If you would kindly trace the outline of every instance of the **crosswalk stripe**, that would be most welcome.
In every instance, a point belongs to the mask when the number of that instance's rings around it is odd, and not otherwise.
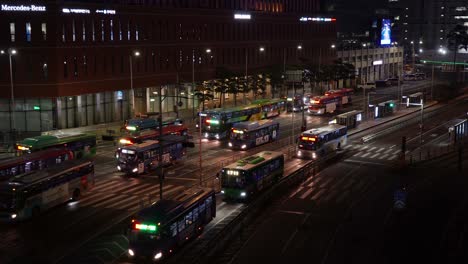
[[[145,192],[149,190],[154,188],[156,186],[152,184],[145,184],[147,185],[143,188],[135,192],[130,193],[130,194],[135,195],[140,195],[140,194]],[[129,193],[128,191],[127,193]]]
[[[386,160],[393,160],[397,158],[398,156],[399,155],[394,155],[390,157]]]
[[[368,158],[372,158],[372,159],[381,154],[377,153]]]
[[[79,204],[81,206],[86,206],[86,202],[92,199],[98,200],[96,199],[102,200],[108,198],[108,197],[114,195],[111,193],[105,193],[105,194],[97,192],[93,192],[92,189],[85,197],[81,198],[80,197]]]
[[[332,191],[327,194],[324,195],[326,196],[321,199],[321,203],[324,203],[329,201],[334,197],[335,197],[338,191],[338,189],[333,189]]]
[[[386,149],[384,148],[380,148],[374,152],[378,153],[382,151]]]
[[[310,177],[301,185],[305,186],[309,184],[309,183],[314,181],[317,177],[315,176],[311,176],[313,177]]]
[[[90,204],[90,206],[95,207],[103,207],[110,203],[113,203],[115,201],[128,197],[128,195],[119,194],[115,194],[115,196],[111,198],[104,201],[102,201],[98,203],[94,203]]]
[[[368,146],[365,146],[360,149],[363,150],[364,150],[368,148]]]
[[[108,187],[116,185],[121,184],[121,181],[113,180],[108,183],[99,185],[97,184],[95,184],[95,186],[93,190],[95,191],[99,191],[103,189],[108,188]]]
[[[142,188],[142,184],[138,182],[133,182],[131,183],[127,185],[126,186],[125,182],[123,186],[117,187],[115,189],[111,189],[105,190],[114,193],[127,193],[135,189],[139,189],[141,186]]]
[[[371,151],[377,148],[378,147],[372,147],[372,148],[367,151]]]
[[[343,149],[347,149],[353,147],[353,145],[349,144],[345,146],[344,145]]]
[[[392,151],[393,151],[393,149],[389,149],[387,150],[383,153],[387,153],[386,154]]]
[[[134,207],[137,203],[138,205],[140,201],[134,201],[134,202],[127,204],[125,205],[127,206],[123,206],[119,208],[116,208],[122,210],[134,211],[138,209],[139,208]],[[172,189],[167,191],[163,191],[163,195],[166,195],[171,194],[175,192],[177,192],[187,187],[183,186],[178,186]],[[154,202],[155,202],[159,200],[159,197],[154,197],[157,199],[153,200],[151,201]]]
[[[304,188],[305,187],[301,186],[289,196],[289,200],[290,199],[294,196]]]
[[[318,200],[319,199],[321,194],[326,191],[324,190],[326,189],[322,189],[314,195],[311,199],[314,200]]]
[[[320,184],[320,188],[326,188],[326,186],[330,184],[332,182],[333,178],[328,178],[326,181]]]
[[[392,153],[394,155],[395,155],[401,152],[401,150],[397,150]]]
[[[363,158],[364,158],[371,154],[371,152],[368,152],[363,155],[360,156]],[[357,156],[357,155],[356,154],[356,156]]]
[[[383,159],[387,157],[388,156],[390,155],[388,154],[384,154],[384,155],[379,157],[378,159]]]
[[[300,197],[300,199],[304,199],[309,195],[316,189],[313,188],[308,189],[305,193],[303,193]]]

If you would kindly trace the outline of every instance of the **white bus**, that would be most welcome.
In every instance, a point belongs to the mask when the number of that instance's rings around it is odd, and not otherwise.
[[[94,163],[89,160],[73,160],[64,162],[59,165],[44,170],[22,174],[14,177],[8,181],[0,184],[0,220],[7,221],[16,221],[38,216],[42,212],[55,206],[71,201],[79,200],[80,197],[94,186]]]
[[[296,151],[296,155],[298,158],[309,159],[315,159],[319,157],[327,154],[341,148],[346,145],[347,140],[347,127],[342,125],[334,124],[312,129],[302,132],[297,141]]]

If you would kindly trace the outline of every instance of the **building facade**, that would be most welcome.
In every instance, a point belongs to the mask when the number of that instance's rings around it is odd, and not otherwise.
[[[355,66],[357,78],[359,83],[373,82],[379,80],[384,80],[392,77],[402,75],[403,59],[403,47],[367,48],[363,47],[362,49],[346,50],[337,51],[337,56],[345,63],[350,63]]]
[[[191,108],[198,104],[191,96],[195,82],[216,78],[216,69],[223,67],[240,75],[251,74],[271,65],[287,63],[294,64],[299,56],[310,61],[318,60],[320,49],[328,51],[321,54],[321,63],[332,62],[334,50],[326,49],[336,38],[335,19],[320,16],[319,0],[140,0],[67,1],[63,0],[38,1],[0,1],[0,49],[4,51],[0,59],[0,118],[6,122],[0,122],[0,131],[41,131],[91,125],[122,120],[136,113],[159,111],[159,89],[164,96],[163,111],[172,111],[174,103],[182,101],[182,108]]]
[[[458,24],[467,26],[468,31],[468,2],[465,0],[388,0],[388,6],[394,21],[394,25],[393,29],[395,41],[404,45],[407,51],[410,52],[414,49],[416,53],[421,53],[427,50],[438,50],[436,49],[447,47],[447,33]]]

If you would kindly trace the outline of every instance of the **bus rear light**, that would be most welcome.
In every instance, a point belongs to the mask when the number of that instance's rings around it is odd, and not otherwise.
[[[29,148],[27,147],[23,147],[25,146],[18,145],[17,148],[19,150],[25,151],[29,151]]]
[[[129,145],[129,144],[133,144],[134,143],[130,140],[126,139],[120,139],[119,142],[120,144]]]
[[[301,137],[301,140],[306,141],[311,141],[315,142],[316,140],[316,138],[314,137]]]

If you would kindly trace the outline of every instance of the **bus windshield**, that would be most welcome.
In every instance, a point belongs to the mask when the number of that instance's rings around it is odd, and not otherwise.
[[[243,140],[248,138],[248,133],[239,133],[235,131],[234,130],[231,134],[231,139],[238,140]]]
[[[245,184],[245,177],[242,175],[230,175],[232,171],[228,171],[224,173],[222,183],[223,187],[236,188],[243,188]],[[237,171],[237,173],[243,173],[238,171]]]
[[[300,137],[299,140],[298,144],[299,149],[308,150],[315,150],[317,149],[316,138],[304,137]]]
[[[121,160],[125,160],[129,161],[134,160],[137,158],[136,152],[132,150],[123,149],[120,151],[119,158]]]

